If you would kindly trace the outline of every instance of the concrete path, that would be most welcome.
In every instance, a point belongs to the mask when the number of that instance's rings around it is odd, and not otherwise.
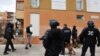
[[[0,56],[44,56],[44,54],[45,50],[41,44],[36,45],[32,45],[32,47],[27,50],[25,50],[25,45],[20,44],[16,44],[15,46],[16,50],[15,52],[9,52],[9,54],[7,55],[3,55],[3,53],[5,45],[0,45]],[[77,48],[76,50],[75,48],[76,54],[77,55],[70,55],[73,56],[81,56],[81,48]],[[100,56],[100,47],[96,47],[96,56]],[[66,55],[58,55],[61,56],[70,56],[68,53],[67,55],[68,51],[66,47]],[[86,56],[90,56],[90,55],[89,48],[86,54]]]

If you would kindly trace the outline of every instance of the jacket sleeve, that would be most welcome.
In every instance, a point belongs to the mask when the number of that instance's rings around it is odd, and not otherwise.
[[[46,40],[48,36],[48,34],[50,30],[48,29],[44,34],[41,39],[42,40]]]
[[[85,27],[80,34],[79,37],[80,43],[83,44],[83,43],[85,32],[85,30],[86,32]]]
[[[99,46],[100,44],[100,31],[98,29],[96,35],[97,33],[97,39]]]

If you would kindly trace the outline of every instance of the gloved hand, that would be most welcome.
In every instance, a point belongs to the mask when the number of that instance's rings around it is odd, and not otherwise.
[[[97,44],[97,48],[98,46],[99,48],[100,44]]]

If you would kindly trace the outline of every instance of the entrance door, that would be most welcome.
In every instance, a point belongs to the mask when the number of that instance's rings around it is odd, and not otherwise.
[[[30,16],[30,24],[32,24],[31,30],[33,33],[32,37],[33,36],[39,36],[39,31],[40,33],[39,29],[40,31],[40,14],[36,14],[32,13]]]

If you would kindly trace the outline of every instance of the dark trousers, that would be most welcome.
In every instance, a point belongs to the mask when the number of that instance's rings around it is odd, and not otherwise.
[[[64,56],[65,52],[65,45],[66,47],[65,41],[62,46],[62,49],[61,54],[63,54]]]
[[[12,42],[11,39],[7,39],[7,40],[4,53],[6,53],[9,48],[9,44],[11,47],[13,51],[14,49],[14,47]]]
[[[82,52],[81,56],[85,56],[86,52],[88,48],[89,46],[90,48],[90,50],[91,56],[95,56],[95,45],[89,45],[83,44],[82,51]]]
[[[45,56],[59,56],[59,53],[61,52],[54,50],[46,49],[45,54]]]

